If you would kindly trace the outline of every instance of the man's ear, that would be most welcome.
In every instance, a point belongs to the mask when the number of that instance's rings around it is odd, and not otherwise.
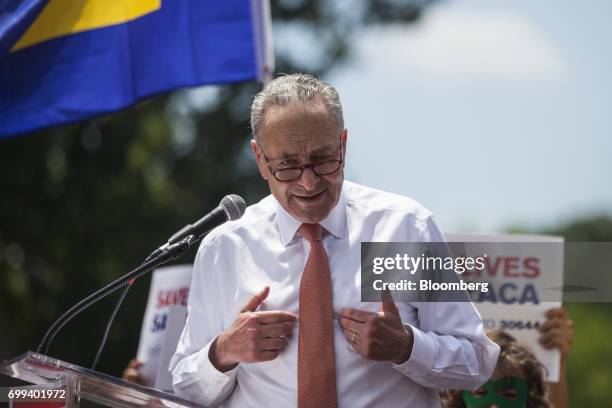
[[[341,139],[342,141],[343,156],[345,159],[346,155],[347,137],[348,132],[346,128],[345,128],[342,133]]]
[[[267,176],[266,167],[264,163],[264,160],[262,156],[261,151],[258,147],[257,143],[255,139],[251,139],[250,143],[252,151],[258,167],[260,174],[264,180],[267,180]]]

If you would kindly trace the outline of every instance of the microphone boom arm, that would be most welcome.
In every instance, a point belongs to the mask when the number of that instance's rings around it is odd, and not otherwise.
[[[199,243],[210,230],[226,221],[239,219],[244,213],[246,208],[246,204],[243,198],[235,194],[231,194],[224,197],[216,208],[193,224],[189,224],[171,236],[167,243],[153,251],[140,266],[95,292],[73,306],[55,321],[47,331],[37,349],[37,353],[47,354],[50,344],[64,325],[82,311],[106,296],[132,281],[160,266],[183,255],[193,245]]]
[[[37,349],[37,353],[43,354],[47,354],[51,343],[61,328],[79,313],[103,298],[125,285],[130,281],[138,278],[164,264],[181,256],[193,245],[198,243],[202,239],[203,235],[196,237],[190,235],[179,242],[168,246],[153,257],[151,257],[138,267],[128,273],[106,285],[106,286],[93,293],[76,304],[59,317],[50,327],[45,334]]]

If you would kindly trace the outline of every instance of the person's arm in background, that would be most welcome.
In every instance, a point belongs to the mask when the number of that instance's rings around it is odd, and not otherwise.
[[[566,361],[571,347],[573,335],[573,322],[563,308],[554,308],[547,311],[545,315],[547,320],[540,328],[541,335],[539,340],[543,347],[548,349],[555,348],[559,348],[561,355],[560,373],[559,382],[548,384],[548,391],[549,399],[553,407],[558,408],[565,408],[569,407],[569,401],[566,374]]]

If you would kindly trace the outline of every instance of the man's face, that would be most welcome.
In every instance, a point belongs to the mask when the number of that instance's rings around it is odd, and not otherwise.
[[[271,172],[269,167],[275,170],[334,160],[339,160],[345,156],[346,138],[346,130],[340,130],[338,124],[321,102],[311,101],[306,103],[298,103],[287,106],[273,106],[267,109],[263,119],[259,145],[252,140],[252,147],[262,177],[268,182],[271,192],[287,212],[303,223],[318,223],[328,215],[339,200],[344,177],[343,173],[344,161],[336,172],[328,175],[316,175],[312,168],[305,168],[299,178],[293,181],[278,181]]]

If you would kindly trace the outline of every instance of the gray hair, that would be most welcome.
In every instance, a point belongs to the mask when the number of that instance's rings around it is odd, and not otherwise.
[[[334,116],[341,130],[344,126],[343,113],[339,95],[335,88],[327,83],[311,75],[298,73],[298,74],[283,75],[273,80],[266,85],[263,90],[256,95],[252,104],[251,111],[251,126],[254,138],[259,142],[262,122],[267,108],[271,106],[286,106],[292,103],[310,101],[319,98],[326,108],[330,115]]]

